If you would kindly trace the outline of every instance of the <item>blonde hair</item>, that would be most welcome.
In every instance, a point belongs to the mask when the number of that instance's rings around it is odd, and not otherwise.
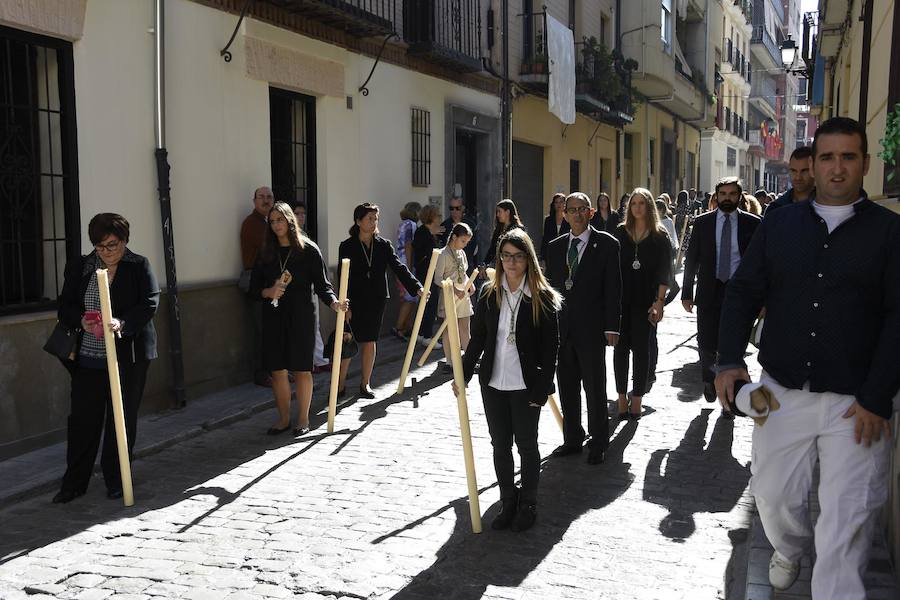
[[[531,293],[532,301],[532,315],[535,326],[539,325],[541,309],[550,312],[557,312],[562,307],[562,297],[548,282],[539,266],[533,242],[528,234],[523,229],[512,229],[498,239],[494,278],[487,282],[485,292],[489,296],[493,296],[493,300],[500,306],[502,302],[502,292],[503,262],[500,257],[503,246],[508,243],[525,253],[528,265],[527,270],[527,284]]]
[[[636,196],[644,200],[646,208],[645,212],[648,232],[650,234],[666,234],[666,230],[661,224],[659,215],[651,192],[645,188],[638,187],[633,190],[628,199],[627,208],[623,226],[632,240],[636,240],[635,231],[635,218],[632,212],[632,202]]]
[[[762,208],[761,205],[754,195],[745,192],[742,194],[743,198],[743,204],[746,205],[740,208],[757,216],[761,216],[762,212]]]

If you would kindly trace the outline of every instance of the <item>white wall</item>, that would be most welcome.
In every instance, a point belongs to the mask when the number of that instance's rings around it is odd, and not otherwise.
[[[337,247],[352,223],[352,208],[361,201],[375,202],[382,206],[382,233],[393,239],[402,205],[412,200],[425,204],[430,196],[445,196],[449,184],[444,178],[444,107],[455,104],[496,117],[499,113],[499,98],[457,84],[381,62],[369,84],[370,96],[364,97],[356,91],[371,70],[372,59],[259,22],[246,21],[232,47],[233,61],[226,64],[218,54],[237,22],[236,17],[186,0],[167,2],[167,144],[172,171],[172,199],[176,256],[180,284],[200,283],[235,278],[239,270],[238,231],[242,220],[250,211],[252,190],[271,181],[268,82],[248,77],[242,34],[326,61],[343,71],[346,95],[353,96],[353,110],[346,109],[346,98],[316,93],[319,241],[330,265],[336,263]],[[104,210],[122,213],[132,223],[131,248],[151,259],[159,277],[163,277],[162,243],[154,161],[153,68],[152,1],[91,0],[88,4],[84,36],[74,44],[83,250],[91,249],[85,228],[91,216]],[[431,186],[424,188],[411,186],[411,152],[410,109],[414,106],[431,111]],[[295,91],[312,92],[297,85]]]

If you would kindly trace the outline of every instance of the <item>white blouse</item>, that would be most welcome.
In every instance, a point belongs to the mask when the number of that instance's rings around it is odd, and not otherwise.
[[[507,339],[510,333],[510,320],[516,321],[524,303],[522,299],[523,294],[531,298],[531,293],[527,283],[527,274],[522,280],[516,292],[511,292],[504,273],[502,277],[502,292],[500,314],[498,323],[494,363],[491,378],[488,385],[499,391],[511,391],[527,389],[522,372],[517,346],[515,342],[510,343]],[[517,309],[514,314],[513,308]]]

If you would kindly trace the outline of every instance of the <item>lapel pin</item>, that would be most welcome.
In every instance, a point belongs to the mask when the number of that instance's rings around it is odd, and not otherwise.
[[[595,248],[597,247],[597,243],[594,243],[593,246]]]

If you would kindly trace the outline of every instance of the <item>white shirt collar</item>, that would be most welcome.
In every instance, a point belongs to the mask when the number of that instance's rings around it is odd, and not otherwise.
[[[579,236],[574,236],[570,229],[569,235],[570,245],[572,239],[577,237],[581,241],[580,248],[585,247],[589,241],[591,229],[589,225]]]
[[[502,276],[502,280],[501,284],[505,291],[511,294],[518,293],[519,290],[523,290],[526,296],[531,297],[532,295],[529,287],[527,284],[527,271],[522,280],[518,289],[514,293],[510,288],[507,281],[505,273]]]

